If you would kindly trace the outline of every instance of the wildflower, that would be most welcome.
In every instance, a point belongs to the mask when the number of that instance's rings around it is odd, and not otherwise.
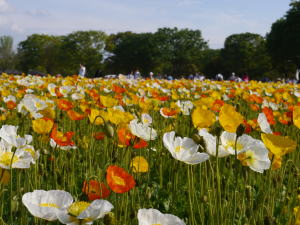
[[[185,223],[179,218],[178,217],[171,214],[164,214],[160,212],[160,211],[156,209],[151,208],[149,209],[139,209],[138,212],[138,216],[137,214],[139,225],[185,225]]]
[[[130,164],[130,165],[135,173],[141,173],[148,172],[149,168],[149,165],[147,161],[144,157],[140,156],[137,156],[133,158]]]
[[[282,156],[290,152],[292,152],[296,149],[297,143],[293,140],[288,137],[279,136],[271,134],[266,134],[262,133],[261,136],[262,139],[264,143],[269,150],[271,152],[275,155],[278,156]]]
[[[73,107],[73,106],[72,102],[69,101],[65,99],[59,99],[58,98],[57,103],[58,108],[64,111],[67,111],[72,109]]]
[[[268,151],[263,143],[259,140],[253,140],[247,147],[245,151],[241,153],[237,156],[244,166],[247,166],[254,171],[261,173],[265,170],[269,169],[271,164],[270,160],[268,156]]]
[[[71,109],[67,111],[67,113],[69,117],[71,120],[75,120],[75,121],[84,119],[85,115],[83,115]]]
[[[206,153],[201,153],[197,151],[199,147],[192,139],[185,137],[184,138],[178,137],[175,138],[175,133],[176,132],[172,131],[168,133],[165,133],[163,137],[163,141],[164,145],[175,159],[182,161],[188,164],[198,164],[203,162],[209,159],[209,155]]]
[[[88,116],[91,123],[96,125],[100,125],[104,124],[104,120],[103,120],[106,116],[107,114],[108,113],[102,110],[95,109],[91,109],[90,114],[89,116]]]
[[[268,122],[267,118],[264,113],[260,113],[257,120],[262,132],[267,133],[273,134],[271,133],[273,133],[271,129],[270,124]]]
[[[220,157],[225,157],[231,154],[229,152],[225,150],[224,146],[221,145],[221,143],[219,143],[218,148],[218,154],[217,151],[217,137],[216,137],[212,135],[205,129],[200,129],[198,133],[199,133],[199,135],[203,137],[205,144],[206,150],[210,155]]]
[[[147,125],[140,123],[138,123],[136,119],[135,119],[131,121],[129,125],[129,128],[132,134],[146,141],[155,140],[157,137],[157,132],[152,128]]]
[[[294,106],[293,117],[293,121],[294,125],[300,129],[300,106],[296,106],[295,108]]]
[[[53,120],[48,118],[40,118],[42,119],[37,119],[32,121],[32,127],[35,132],[39,134],[47,134],[51,132],[49,131],[51,131],[54,124]]]
[[[32,192],[25,193],[22,198],[22,201],[25,206],[32,215],[36,217],[51,221],[57,220],[57,214],[59,210],[59,209],[63,209],[67,208],[71,203],[72,205],[73,200],[72,196],[67,192],[60,190],[52,190],[48,191],[40,190],[36,190]]]
[[[223,131],[220,137],[221,143],[225,150],[226,151],[229,153],[233,155],[235,155],[235,151],[237,151],[237,154],[239,154],[243,152],[247,149],[249,144],[253,142],[256,139],[254,139],[250,136],[245,134],[241,135],[238,139],[236,139],[237,137],[236,133],[232,133],[225,131]]]
[[[108,184],[112,191],[116,192],[117,193],[123,193],[127,192],[133,188],[134,188],[136,183],[135,182],[134,178],[123,169],[117,166],[112,165],[107,168],[107,170],[106,179]]]
[[[240,113],[236,112],[234,107],[228,104],[224,104],[224,105],[221,109],[219,116],[219,120],[221,125],[224,129],[226,131],[233,133],[235,133],[238,126],[242,123],[243,123],[244,119],[242,115]]]
[[[168,118],[174,118],[177,114],[177,110],[165,107],[164,107],[160,109],[160,113],[163,117]]]
[[[105,198],[109,196],[110,195],[110,191],[109,190],[103,182],[100,182],[96,180],[89,180],[88,182],[84,181],[83,188],[82,187],[82,192],[86,194],[88,196],[89,200],[93,200]]]
[[[216,122],[216,117],[214,113],[211,111],[206,109],[200,108],[202,107],[198,107],[193,111],[192,116],[192,120],[195,128],[196,127],[198,129],[203,128],[207,128],[214,124],[215,120]]]
[[[142,123],[149,126],[151,123],[152,125],[152,118],[149,114],[145,113],[144,112],[141,116],[141,119]]]
[[[74,132],[69,131],[64,134],[64,133],[57,130],[57,125],[54,125],[54,128],[52,130],[50,137],[51,137],[50,144],[54,145],[55,148],[55,144],[56,145],[64,147],[75,147],[74,144],[75,143],[71,140],[73,135],[74,135]]]

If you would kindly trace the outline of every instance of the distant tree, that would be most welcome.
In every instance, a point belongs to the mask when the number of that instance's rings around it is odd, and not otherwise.
[[[266,49],[266,43],[265,39],[261,36],[257,34],[249,33],[243,33],[239,34],[233,34],[226,38],[224,45],[224,49],[222,49],[222,57],[224,61],[225,69],[227,74],[234,72],[238,75],[249,74],[253,78],[259,78],[270,70],[271,66],[271,61]]]
[[[40,72],[53,74],[55,73],[59,73],[61,68],[60,61],[58,60],[58,56],[60,52],[60,47],[61,37],[56,36],[52,36],[40,34],[33,34],[23,41],[19,43],[18,48],[18,54],[19,68],[25,72],[27,72],[30,70],[36,70]]]
[[[160,72],[179,76],[197,72],[201,69],[201,63],[203,50],[209,49],[207,43],[203,38],[200,30],[180,29],[176,28],[160,28],[155,34],[155,44],[158,49],[159,55],[156,59],[161,70]]]
[[[155,66],[155,59],[157,56],[157,50],[152,33],[144,33],[138,34],[130,32],[123,32],[121,33],[113,34],[108,37],[107,42],[106,50],[110,52],[111,56],[107,58],[107,69],[112,72],[128,73],[137,69],[141,71],[143,75],[144,74],[148,74]]]
[[[77,74],[79,69],[79,64],[83,64],[87,68],[87,72],[88,76],[94,76],[97,70],[103,67],[102,66],[105,42],[107,36],[104,32],[100,31],[78,31],[62,37],[60,49],[59,60],[63,66],[60,72],[68,75],[73,74]]]
[[[268,50],[277,69],[282,72],[287,76],[293,76],[295,72],[291,72],[291,70],[296,67],[300,70],[300,1],[292,1],[290,4],[290,8],[284,17],[279,19],[275,22],[272,25],[270,33],[267,34],[267,46]]]
[[[201,72],[202,72],[209,78],[215,78],[215,75],[219,73],[223,74],[224,72],[224,67],[221,53],[221,49],[208,49],[203,51],[203,55],[202,60],[203,68]]]
[[[4,71],[8,69],[13,69],[15,65],[15,54],[13,50],[13,38],[9,36],[1,36],[0,39],[0,71]]]

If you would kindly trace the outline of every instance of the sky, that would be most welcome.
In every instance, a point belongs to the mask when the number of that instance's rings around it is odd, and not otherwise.
[[[65,35],[74,31],[83,30],[102,30],[108,34],[127,31],[131,31],[139,33],[144,32],[155,32],[158,28],[165,27],[173,27],[195,29],[201,30],[203,38],[208,42],[210,48],[222,48],[225,40],[228,35],[247,32],[256,33],[264,36],[271,28],[272,23],[284,16],[289,7],[290,0],[0,0],[0,36],[5,35],[9,35],[13,37],[15,46],[21,41],[25,40],[28,36],[34,33],[53,35]]]

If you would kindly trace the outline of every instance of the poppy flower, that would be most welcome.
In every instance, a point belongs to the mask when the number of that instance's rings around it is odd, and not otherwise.
[[[110,194],[110,192],[106,185],[102,182],[98,182],[97,180],[90,180],[87,182],[88,181],[84,181],[83,187],[81,191],[87,195],[89,200],[93,200],[105,198],[109,196]]]
[[[116,193],[123,193],[127,192],[133,188],[136,184],[134,179],[132,175],[128,174],[123,168],[116,166],[112,165],[107,168],[107,170],[106,179],[108,184],[112,191],[113,191]]]
[[[73,120],[77,120],[75,121],[79,120],[81,120],[86,116],[84,115],[83,115],[71,109],[67,111],[67,113],[70,119]]]
[[[264,143],[269,150],[271,152],[276,156],[282,156],[290,152],[292,152],[296,149],[297,143],[293,140],[288,137],[279,136],[272,134],[266,134],[262,133],[261,136],[262,139]]]
[[[73,108],[73,106],[72,102],[69,101],[65,99],[58,99],[57,102],[57,106],[62,110],[67,111]]]
[[[74,144],[75,143],[71,140],[73,135],[74,135],[74,132],[69,131],[64,134],[63,132],[57,131],[57,125],[54,125],[54,127],[51,133],[50,137],[60,146],[73,146]]]
[[[15,108],[17,105],[14,101],[10,101],[6,102],[6,104],[7,108],[11,110]]]
[[[125,92],[127,90],[117,85],[113,84],[113,86],[112,90],[116,93],[120,94]]]
[[[164,107],[160,109],[160,113],[163,117],[168,118],[174,118],[176,116],[177,112],[177,110],[165,107]]]
[[[297,107],[294,107],[293,115],[293,119],[294,125],[300,129],[300,106],[295,106]]]
[[[211,111],[206,109],[200,108],[202,107],[198,107],[193,111],[192,116],[192,121],[194,125],[194,127],[198,129],[203,128],[207,128],[214,124],[215,120],[216,122],[216,117],[214,113]]]
[[[40,118],[42,119],[37,119],[32,121],[32,127],[35,132],[39,134],[46,134],[50,133],[51,130],[54,124],[53,120],[48,118]]]
[[[224,104],[224,105],[221,109],[219,116],[219,120],[221,125],[224,129],[224,130],[228,132],[235,133],[238,126],[244,122],[244,118],[243,117],[240,113],[236,112],[234,107],[233,106],[228,104]]]
[[[105,136],[105,133],[101,132],[95,132],[94,135],[93,135],[96,140],[103,140]]]

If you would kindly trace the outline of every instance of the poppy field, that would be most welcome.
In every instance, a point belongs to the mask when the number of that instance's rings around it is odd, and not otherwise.
[[[60,77],[17,76],[2,74],[0,80],[1,103],[0,110],[0,224],[15,225],[89,224],[114,225],[222,225],[284,224],[300,225],[300,156],[299,152],[300,130],[300,85],[280,83],[214,81],[180,80],[173,81],[142,79],[89,79],[76,76]]]

